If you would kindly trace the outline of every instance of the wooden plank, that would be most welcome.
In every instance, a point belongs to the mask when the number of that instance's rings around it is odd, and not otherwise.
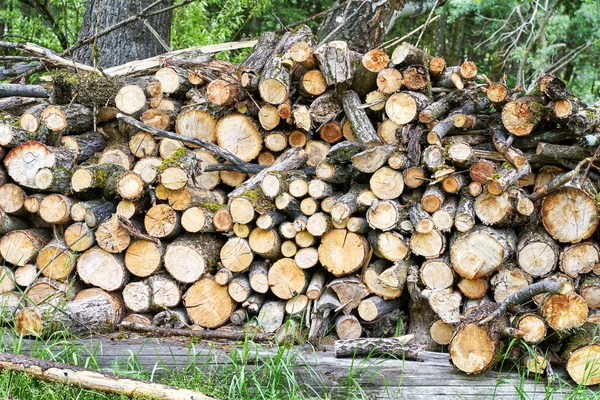
[[[546,399],[546,381],[542,378],[537,382],[532,379],[522,380],[518,374],[490,371],[477,375],[467,375],[450,366],[448,354],[428,352],[421,353],[422,361],[409,361],[382,358],[364,359],[335,359],[331,347],[322,352],[314,352],[307,346],[299,346],[295,352],[294,357],[285,357],[293,360],[291,368],[298,382],[303,383],[320,395],[327,393],[334,398],[344,397],[346,390],[362,390],[367,397],[375,399],[428,400],[434,397],[438,399],[478,399],[490,397],[501,398],[519,398],[519,393],[526,393],[528,399]],[[96,354],[95,360],[102,369],[111,370],[116,363],[125,366],[134,354],[136,363],[144,370],[153,371],[157,375],[169,373],[176,369],[182,369],[191,365],[207,373],[212,372],[231,364],[231,357],[242,359],[242,350],[229,343],[204,342],[194,343],[184,340],[147,338],[132,336],[124,341],[103,337],[77,342],[91,354]],[[277,349],[254,345],[247,354],[245,368],[251,370],[258,367],[265,358],[276,354]],[[39,344],[25,339],[22,350],[27,354],[36,347],[39,352]],[[566,393],[557,388],[553,396],[561,399]],[[347,389],[350,383],[357,386],[353,389]],[[564,371],[558,371],[561,375],[565,376]]]

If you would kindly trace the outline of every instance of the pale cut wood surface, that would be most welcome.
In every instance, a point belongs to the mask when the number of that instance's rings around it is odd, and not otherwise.
[[[503,399],[564,399],[568,393],[558,387],[546,397],[546,378],[528,379],[521,383],[519,374],[512,372],[489,371],[476,375],[466,375],[450,365],[448,353],[419,352],[419,361],[380,358],[364,359],[338,359],[334,357],[332,346],[324,346],[322,351],[313,351],[307,346],[299,346],[291,368],[299,383],[303,383],[315,391],[306,395],[312,397],[328,393],[332,398],[339,399],[348,397],[347,388],[349,377],[354,378],[369,399],[427,400],[434,399],[448,400]],[[92,354],[96,354],[96,361],[103,370],[111,370],[115,363],[125,367],[134,354],[140,367],[145,371],[161,375],[192,365],[207,372],[222,369],[231,362],[232,352],[238,352],[238,361],[242,356],[242,349],[236,350],[230,342],[208,342],[192,343],[183,339],[156,339],[131,335],[125,340],[107,337],[80,340],[81,344]],[[276,353],[276,349],[256,345],[248,354],[248,368],[255,368],[255,364]],[[35,346],[39,352],[40,343],[24,339],[23,354],[28,354]],[[565,371],[555,369],[555,373],[567,380]],[[11,338],[5,336],[2,341],[11,348]]]

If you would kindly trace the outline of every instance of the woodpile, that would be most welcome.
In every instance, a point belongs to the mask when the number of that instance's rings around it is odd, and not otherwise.
[[[599,370],[585,371],[586,362],[600,360],[593,330],[600,306],[600,248],[597,242],[599,165],[594,151],[600,142],[600,103],[588,106],[570,92],[559,78],[545,74],[530,94],[487,79],[470,60],[454,67],[405,42],[389,54],[378,48],[360,55],[341,40],[317,45],[308,27],[278,37],[266,32],[240,66],[219,61],[175,63],[117,78],[62,70],[55,74],[51,99],[29,99],[26,107],[14,107],[19,98],[1,99],[0,242],[3,305],[16,313],[12,320],[18,333],[44,335],[58,329],[104,331],[121,324],[176,329],[209,329],[246,326],[285,338],[303,328],[314,345],[326,334],[342,339],[345,352],[370,346],[359,339],[411,335],[411,349],[433,349],[447,345],[455,366],[466,373],[479,373],[493,366],[508,339],[519,338],[554,360],[564,361],[575,382],[587,384],[600,382]],[[517,346],[511,357],[521,357],[526,351]],[[78,97],[92,86],[97,94]]]

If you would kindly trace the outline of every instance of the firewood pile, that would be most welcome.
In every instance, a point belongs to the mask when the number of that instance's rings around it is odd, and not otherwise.
[[[533,347],[535,355],[515,345],[509,357],[523,357],[529,368],[541,371],[549,361],[563,361],[575,382],[595,385],[600,379],[597,367],[590,375],[589,362],[600,359],[600,346],[592,339],[600,305],[600,249],[595,239],[599,215],[596,192],[600,176],[594,151],[600,143],[600,102],[587,107],[556,76],[544,75],[533,92],[527,94],[485,77],[470,60],[455,67],[404,42],[388,53],[380,48],[359,55],[340,40],[318,45],[306,26],[280,38],[266,32],[241,66],[215,60],[176,62],[163,58],[161,68],[137,69],[114,76],[60,68],[53,72],[49,98],[12,96],[2,99],[0,197],[3,319],[13,323],[17,333],[43,335],[67,327],[74,332],[103,331],[118,326],[208,329],[251,326],[262,333],[302,337],[317,345],[325,335],[337,337],[351,350],[359,338],[412,335],[412,348],[434,349],[447,344],[454,366],[469,374],[491,369],[506,341],[518,337]]]

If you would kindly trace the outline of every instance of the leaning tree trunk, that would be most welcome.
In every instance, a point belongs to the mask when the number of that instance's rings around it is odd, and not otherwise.
[[[167,51],[144,23],[140,19],[115,30],[108,34],[101,37],[97,40],[97,49],[99,56],[97,60],[97,65],[106,68],[123,64],[130,61],[152,57]],[[81,27],[78,36],[78,40],[82,40],[116,24],[121,21],[138,13],[154,2],[154,0],[132,0],[124,2],[120,0],[88,0]],[[172,12],[168,11],[152,17],[147,20],[150,25],[167,45],[169,44]],[[93,44],[91,43],[76,51],[74,55],[76,60],[89,65],[93,65]],[[163,0],[150,11],[155,11],[173,5],[173,0]],[[98,28],[96,27],[99,16]]]
[[[348,6],[348,0],[337,0],[334,4],[335,11],[329,13],[318,29],[317,35],[321,40],[325,39],[329,41],[336,40],[343,40],[349,43],[352,49],[365,53],[374,48],[380,44],[397,19],[416,17],[429,11],[436,2],[432,0],[387,0],[375,2],[352,1]],[[442,0],[437,2],[440,7],[446,1]],[[341,20],[344,25],[337,30]]]

